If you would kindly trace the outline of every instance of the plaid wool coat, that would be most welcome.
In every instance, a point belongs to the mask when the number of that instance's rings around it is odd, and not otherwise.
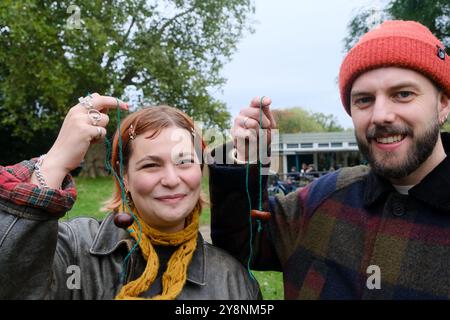
[[[264,195],[264,207],[272,212],[270,220],[262,223],[262,230],[258,233],[256,221],[249,219],[249,209],[245,185],[245,166],[210,164],[210,182],[212,239],[214,244],[225,249],[246,265],[251,257],[251,268],[259,270],[275,270],[283,272],[285,299],[450,299],[450,161],[448,157],[427,176],[410,190],[408,195],[399,194],[388,181],[372,172],[369,167],[363,166],[342,169],[326,175],[305,187],[287,195],[271,199]],[[259,187],[256,167],[251,166],[249,187],[253,209],[257,208]],[[250,238],[254,244],[250,252]]]

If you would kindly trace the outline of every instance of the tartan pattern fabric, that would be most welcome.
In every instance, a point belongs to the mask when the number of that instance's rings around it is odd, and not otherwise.
[[[19,205],[41,209],[58,217],[62,216],[71,209],[76,199],[77,194],[74,182],[70,175],[66,176],[62,184],[62,189],[41,188],[29,182],[34,171],[34,166],[38,158],[34,158],[11,166],[0,166],[0,199]]]
[[[253,229],[254,238],[252,268],[259,270],[282,270],[286,299],[450,299],[450,200],[446,193],[450,192],[450,181],[447,177],[450,170],[450,160],[446,159],[420,183],[411,189],[409,195],[401,195],[387,181],[371,172],[369,168],[364,166],[343,169],[325,176],[304,188],[288,195],[270,199],[269,204],[271,219],[265,224],[261,233]],[[210,185],[212,221],[212,242],[228,251],[246,264],[249,256],[249,230],[247,209],[239,197],[239,193],[245,194],[234,177],[233,185],[229,185],[227,175],[245,176],[245,171],[234,166],[230,167],[213,165],[210,169]],[[381,289],[370,289],[371,273],[368,266],[379,266]],[[257,203],[253,198],[252,207]]]

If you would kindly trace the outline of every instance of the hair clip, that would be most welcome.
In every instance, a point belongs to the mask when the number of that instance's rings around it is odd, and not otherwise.
[[[191,127],[191,133],[195,138],[195,131],[194,127]]]
[[[129,136],[131,140],[134,140],[136,137],[136,135],[133,125],[131,124],[128,130]]]

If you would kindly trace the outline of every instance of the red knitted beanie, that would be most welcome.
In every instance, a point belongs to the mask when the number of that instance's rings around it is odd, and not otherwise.
[[[432,34],[428,28],[417,22],[396,20],[397,21],[387,21],[365,34],[359,41],[350,51],[341,65],[339,77],[339,83],[341,98],[343,104],[348,114],[350,114],[350,94],[352,86],[357,77],[367,71],[382,67],[395,66],[414,70],[421,73],[435,83],[450,97],[450,58],[446,53],[443,44]]]

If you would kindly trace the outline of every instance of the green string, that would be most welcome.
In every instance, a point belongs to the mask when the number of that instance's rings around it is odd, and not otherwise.
[[[262,156],[262,148],[259,148],[259,199],[259,210],[263,211],[262,210],[262,160],[261,162]],[[260,126],[259,133],[259,142],[262,146],[263,131],[262,122],[262,116],[263,112],[262,111],[262,107],[264,96],[260,99],[259,121]],[[257,230],[260,231],[261,226],[260,222]]]
[[[250,252],[247,264],[248,273],[253,280],[256,280],[250,269],[251,260],[253,256],[253,227],[251,213],[251,198],[249,188],[249,180],[250,162],[249,158],[246,167],[246,192],[248,200],[249,206],[249,217],[250,235],[249,246]],[[261,158],[262,160],[261,147],[258,151],[259,157],[259,161],[257,160],[259,164],[258,170],[259,180],[259,186],[258,209],[262,211],[262,166]],[[259,139],[258,143],[262,142],[262,104],[264,96],[260,99],[259,122]],[[257,230],[259,234],[262,230],[262,225],[260,219],[257,219]],[[250,142],[248,151],[249,157],[251,153],[250,148]]]
[[[105,137],[105,144],[107,153],[105,161],[105,165],[108,170],[113,173],[119,184],[121,191],[122,211],[126,212],[125,205],[128,207],[128,211],[136,222],[138,226],[139,230],[139,235],[138,240],[132,248],[125,258],[122,266],[122,270],[120,278],[122,283],[126,282],[125,281],[126,271],[129,259],[131,255],[134,251],[138,247],[141,240],[142,234],[142,228],[138,220],[129,206],[126,200],[126,196],[124,184],[123,179],[123,163],[122,140],[121,131],[120,127],[121,119],[120,104],[118,99],[116,97],[117,105],[117,116],[118,130],[117,128],[118,136],[119,162],[119,176],[115,171],[108,160],[111,158],[111,153],[112,149],[111,144],[107,137]],[[135,232],[134,228],[126,230],[130,233]]]
[[[251,213],[251,198],[249,190],[249,170],[250,164],[249,161],[246,165],[246,190],[249,206],[249,220],[250,232],[249,249],[250,251],[247,263],[247,266],[248,272],[250,276],[253,280],[256,280],[250,269],[251,260],[253,256],[253,229]],[[250,143],[249,145],[249,155],[250,153]]]

